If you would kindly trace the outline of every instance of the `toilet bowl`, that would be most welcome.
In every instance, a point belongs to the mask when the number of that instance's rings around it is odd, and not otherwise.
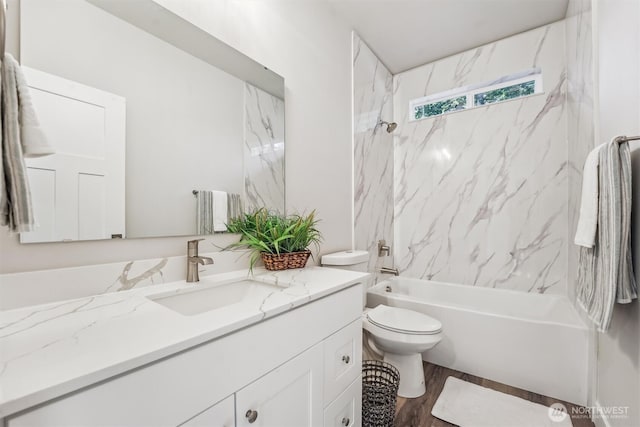
[[[364,308],[364,301],[363,308],[362,322],[370,347],[376,352],[383,356],[385,362],[389,363],[398,369],[400,376],[398,395],[402,397],[414,398],[422,395],[426,392],[421,354],[436,345],[442,338],[442,326],[439,321],[421,313],[405,309],[380,305],[374,308]],[[323,266],[366,272],[369,255],[368,251],[343,251],[322,256],[321,262]],[[363,298],[366,298],[367,285],[364,294]]]
[[[442,330],[441,323],[435,319],[418,312],[400,308],[380,305],[372,309],[366,309],[362,317],[364,330],[368,332],[370,348],[384,356],[384,361],[396,367],[400,374],[400,380],[398,395],[402,397],[413,398],[423,395],[426,391],[422,358],[422,353],[433,347],[442,340]]]

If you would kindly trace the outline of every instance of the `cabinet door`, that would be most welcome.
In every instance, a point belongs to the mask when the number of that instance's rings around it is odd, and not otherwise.
[[[180,425],[180,427],[235,427],[235,418],[234,395],[231,395],[191,419]]]
[[[322,389],[323,351],[322,342],[262,377],[236,393],[236,422],[238,427],[290,427],[321,426],[323,421],[323,396]]]
[[[329,337],[325,340],[324,347],[324,359],[325,363],[324,368],[324,402],[331,402],[341,393],[361,374],[362,364],[362,320],[358,319]]]
[[[362,377],[358,376],[350,386],[327,407],[324,412],[324,427],[358,427],[361,425],[362,403]]]

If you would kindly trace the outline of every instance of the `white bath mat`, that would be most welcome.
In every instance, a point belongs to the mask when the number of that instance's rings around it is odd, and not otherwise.
[[[556,410],[564,406],[554,404],[551,408],[510,395],[464,381],[450,376],[446,381],[444,388],[432,409],[431,414],[438,418],[461,427],[571,427],[572,423],[568,414]]]

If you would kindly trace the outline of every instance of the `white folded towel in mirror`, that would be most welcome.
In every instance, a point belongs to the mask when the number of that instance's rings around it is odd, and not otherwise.
[[[226,192],[209,190],[199,190],[196,192],[197,204],[197,214],[196,223],[197,233],[201,235],[212,234],[215,232],[223,232],[227,230],[226,225],[228,222],[228,196]]]
[[[213,199],[213,228],[214,232],[223,232],[227,230],[226,225],[228,221],[227,212],[228,210],[227,193],[222,191],[212,191]]]
[[[21,69],[14,59],[14,66],[15,77],[18,95],[20,132],[20,140],[25,158],[40,157],[55,154],[55,150],[41,127],[35,111],[27,81]]]

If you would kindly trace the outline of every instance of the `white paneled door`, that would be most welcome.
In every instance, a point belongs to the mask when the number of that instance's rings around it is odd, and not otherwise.
[[[125,234],[125,130],[126,100],[122,97],[33,69],[23,67],[38,118],[45,133],[57,152],[51,156],[26,159],[35,215],[38,226],[35,231],[21,234],[21,243],[104,239]]]

